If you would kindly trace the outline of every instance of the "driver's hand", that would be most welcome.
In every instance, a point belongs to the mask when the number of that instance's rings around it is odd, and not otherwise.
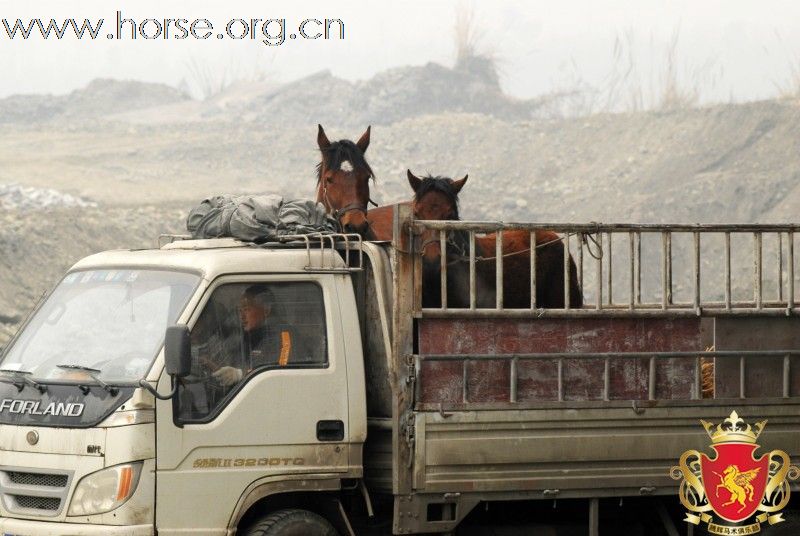
[[[242,369],[229,366],[225,366],[220,368],[211,375],[220,382],[223,386],[228,387],[233,385],[241,381],[243,374]]]

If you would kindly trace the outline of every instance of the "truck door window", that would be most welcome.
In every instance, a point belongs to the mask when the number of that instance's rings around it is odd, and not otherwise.
[[[317,284],[309,282],[283,282],[279,283],[239,283],[223,285],[215,289],[195,325],[191,335],[193,363],[192,374],[183,380],[178,393],[178,409],[180,422],[206,422],[212,419],[247,381],[256,375],[278,369],[293,368],[318,368],[327,366],[328,361],[325,319],[322,292]]]

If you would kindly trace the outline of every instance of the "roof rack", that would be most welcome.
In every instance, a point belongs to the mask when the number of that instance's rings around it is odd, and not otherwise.
[[[318,233],[287,235],[280,237],[280,243],[301,242],[305,244],[308,258],[308,263],[304,270],[311,271],[350,272],[363,270],[363,239],[360,234],[330,233]],[[320,264],[315,264],[311,254],[311,249],[320,249],[320,254],[317,259]],[[337,259],[344,259],[344,266],[337,264]],[[327,254],[328,263],[326,263],[326,250]],[[338,252],[342,252],[341,256]]]
[[[156,247],[159,249],[168,244],[178,241],[186,240],[190,240],[193,238],[191,235],[183,234],[160,234],[157,239],[156,243]]]

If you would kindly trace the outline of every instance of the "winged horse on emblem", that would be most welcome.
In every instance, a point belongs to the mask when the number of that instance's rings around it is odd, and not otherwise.
[[[747,507],[745,500],[753,501],[754,488],[751,483],[761,469],[757,468],[741,473],[737,465],[730,465],[721,473],[713,472],[720,478],[720,482],[716,487],[716,496],[719,497],[719,488],[725,488],[731,495],[729,501],[723,504],[724,507],[738,502],[741,505],[740,512]]]

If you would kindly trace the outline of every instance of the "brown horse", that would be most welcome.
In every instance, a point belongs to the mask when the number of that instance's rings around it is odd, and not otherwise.
[[[501,233],[503,261],[503,284],[504,308],[529,308],[531,303],[530,282],[530,232],[523,230],[508,230]],[[536,305],[541,308],[564,308],[564,246],[559,236],[552,231],[540,230],[536,232]],[[458,220],[458,195],[467,180],[466,176],[459,181],[440,177],[427,177],[420,179],[408,170],[409,182],[415,193],[413,208],[415,218],[431,220]],[[447,241],[448,277],[448,307],[468,307],[469,290],[464,291],[464,274],[468,278],[469,235],[466,231],[450,232]],[[495,293],[484,290],[489,287],[494,289],[496,280],[496,249],[497,233],[475,236],[476,271],[478,295],[477,307],[494,307]],[[425,231],[422,237],[424,265],[431,269],[439,267],[442,253],[437,231]],[[583,302],[574,261],[569,257],[570,307],[581,307]],[[441,279],[429,274],[428,278],[435,288],[430,293],[441,292],[440,285],[432,281]],[[438,297],[429,295],[428,302],[435,303]],[[423,295],[423,308],[426,301]]]
[[[368,204],[370,201],[369,180],[374,178],[374,174],[364,156],[370,142],[370,126],[355,144],[349,140],[330,141],[321,125],[318,125],[317,141],[321,154],[321,160],[317,167],[317,185],[316,200],[324,205],[327,212],[337,220],[345,232],[366,235],[368,230],[367,213]]]
[[[367,214],[368,229],[367,233],[363,235],[365,239],[376,241],[391,241],[393,237],[393,218],[395,205],[383,205],[369,210]],[[404,202],[399,205],[410,205],[412,202]]]

